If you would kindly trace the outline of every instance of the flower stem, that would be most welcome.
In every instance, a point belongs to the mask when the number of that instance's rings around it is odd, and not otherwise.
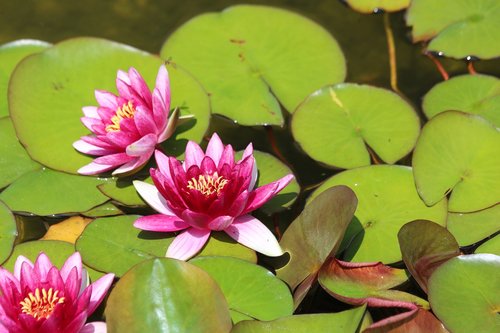
[[[477,72],[474,67],[473,62],[474,61],[469,61],[467,66],[469,73],[469,74],[474,75],[478,74],[477,73]]]
[[[390,18],[389,13],[385,12],[384,15],[384,28],[386,36],[387,42],[390,70],[390,83],[391,87],[396,93],[401,94],[401,93],[398,87],[397,78],[396,50],[394,40],[393,32],[390,23]]]
[[[444,68],[437,58],[432,54],[428,52],[425,53],[425,54],[429,59],[433,61],[437,68],[440,73],[445,81],[449,79],[449,75]]]

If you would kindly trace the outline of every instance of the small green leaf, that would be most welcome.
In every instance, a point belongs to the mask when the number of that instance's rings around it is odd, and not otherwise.
[[[10,211],[7,206],[0,201],[0,264],[2,264],[10,255],[14,246],[14,243],[18,234],[14,215]]]
[[[494,206],[480,211],[469,213],[449,213],[447,220],[447,228],[456,239],[460,246],[467,246],[482,240],[500,230],[500,205],[498,204]]]
[[[119,208],[110,202],[106,202],[103,204],[95,207],[85,212],[80,213],[87,217],[102,217],[109,216],[122,215],[123,213]]]
[[[496,236],[489,240],[484,243],[477,248],[474,253],[487,253],[494,254],[498,256],[500,256],[500,236],[496,234]]]

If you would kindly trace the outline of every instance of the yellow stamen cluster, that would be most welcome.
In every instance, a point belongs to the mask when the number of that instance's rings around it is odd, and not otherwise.
[[[119,131],[120,129],[120,121],[126,118],[133,118],[136,110],[131,101],[128,101],[128,103],[124,104],[119,108],[117,109],[115,114],[111,119],[112,124],[106,126],[105,130],[108,132],[112,132]]]
[[[190,180],[188,182],[187,188],[193,190],[193,189],[198,191],[207,197],[215,193],[219,195],[221,191],[229,181],[223,177],[219,176],[217,172],[215,172],[211,175],[199,175],[198,179],[194,178],[194,177]]]
[[[36,287],[35,293],[29,293],[27,298],[20,302],[22,312],[29,315],[38,320],[43,318],[47,318],[51,315],[54,310],[56,305],[64,302],[65,298],[63,297],[58,297],[59,291],[52,288],[51,287],[48,291],[44,288],[40,289]]]

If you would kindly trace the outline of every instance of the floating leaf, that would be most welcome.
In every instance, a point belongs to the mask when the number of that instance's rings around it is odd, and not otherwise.
[[[500,56],[500,45],[498,41],[498,33],[500,29],[500,3],[496,0],[442,0],[438,1],[432,0],[413,0],[407,12],[407,24],[413,27],[412,34],[414,42],[431,40],[426,49],[454,58],[464,58],[472,56],[484,59],[494,58]]]
[[[449,199],[449,212],[470,212],[480,210],[494,205],[500,201],[500,132],[490,123],[479,116],[453,111],[449,111],[435,116],[425,125],[419,138],[413,156],[413,167],[415,181],[419,194],[427,205],[433,205],[444,197],[451,191],[451,195]]]
[[[459,245],[462,246],[470,245],[483,239],[491,235],[500,230],[500,205],[498,204],[493,207],[476,212],[468,213],[449,213],[447,220],[447,228],[456,239]]]
[[[132,183],[134,179],[133,177],[127,177],[123,178],[117,178],[98,186],[99,190],[105,195],[114,200],[124,205],[131,206],[148,206],[145,202],[140,196]],[[144,181],[150,184],[153,184],[151,177],[147,177]]]
[[[83,212],[103,203],[109,199],[98,191],[96,187],[107,180],[101,179],[67,174],[43,168],[45,169],[34,171],[26,174],[12,184],[0,194],[0,199],[4,201],[11,210],[17,212],[27,212],[43,216],[57,214],[62,214]]]
[[[293,300],[287,285],[282,281],[277,278],[270,272],[264,268],[247,262],[242,260],[228,257],[199,257],[189,262],[199,267],[205,271],[214,279],[221,289],[228,303],[231,313],[237,312],[254,319],[266,321],[274,320],[281,317],[293,315]],[[241,320],[232,316],[233,324]]]
[[[124,214],[120,209],[110,202],[107,202],[103,204],[95,207],[85,212],[80,213],[87,217],[100,217],[111,216],[120,215]]]
[[[18,235],[15,218],[8,208],[0,200],[0,265],[10,256],[17,235]]]
[[[416,313],[413,315],[395,322],[385,323],[378,322],[376,327],[370,327],[363,331],[363,333],[406,333],[410,332],[415,333],[449,333],[441,322],[429,311],[422,309],[418,309]]]
[[[286,10],[262,6],[241,5],[231,7],[220,13],[208,13],[200,15],[189,21],[172,34],[163,46],[161,52],[162,57],[183,65],[198,79],[210,94],[213,112],[228,117],[243,125],[284,125],[279,102],[291,113],[307,95],[323,86],[343,81],[345,74],[345,60],[337,43],[327,31],[312,21]]]
[[[306,153],[314,159],[325,164],[341,168],[353,168],[370,164],[370,156],[367,145],[384,161],[388,163],[394,163],[406,155],[412,150],[420,131],[419,119],[411,106],[397,94],[387,90],[370,86],[346,83],[323,88],[309,96],[297,109],[293,115],[291,126],[294,137]]]
[[[475,254],[471,255],[462,255],[451,259],[439,267],[432,275],[429,281],[429,300],[433,311],[437,316],[451,332],[458,333],[483,332],[497,332],[500,325],[500,318],[498,314],[500,307],[500,294],[498,290],[500,283],[500,256],[489,254]]]
[[[10,89],[11,107],[10,113],[20,140],[26,147],[33,159],[52,168],[68,172],[75,173],[77,169],[91,161],[91,157],[78,153],[71,145],[82,136],[88,134],[88,130],[82,125],[80,119],[83,115],[81,110],[82,106],[97,105],[94,96],[94,89],[116,91],[115,84],[117,69],[127,70],[131,65],[140,72],[148,83],[153,84],[159,67],[162,63],[159,58],[128,46],[100,39],[90,38],[75,38],[60,43],[43,52],[28,58],[20,64],[12,76]],[[169,66],[172,94],[172,106],[183,106],[188,109],[182,112],[195,114],[196,118],[184,125],[182,134],[176,134],[168,145],[169,150],[184,151],[187,137],[200,142],[208,126],[209,110],[208,98],[199,84],[180,69]],[[51,116],[46,116],[49,109]]]
[[[90,223],[91,219],[78,216],[74,216],[56,224],[51,225],[48,230],[46,234],[41,238],[44,240],[58,240],[63,241],[74,244],[83,231],[86,226]]]
[[[296,307],[313,282],[321,266],[330,256],[334,255],[339,246],[343,236],[356,208],[357,200],[352,190],[344,186],[338,186],[327,190],[310,203],[292,223],[285,232],[280,242],[282,249],[290,254],[290,260],[287,265],[277,270],[277,276],[288,284],[293,291],[303,282],[305,288],[299,289],[300,293],[295,296]]]
[[[475,253],[487,253],[494,254],[498,256],[500,256],[500,236],[496,234],[496,236],[479,246],[475,251]]]
[[[355,193],[358,198],[359,203],[355,214],[355,218],[349,227],[344,240],[347,247],[344,257],[347,260],[357,262],[368,262],[381,261],[388,264],[396,262],[402,259],[398,243],[397,234],[402,226],[409,221],[420,219],[430,220],[445,226],[447,210],[446,200],[441,201],[433,207],[427,207],[418,195],[415,187],[411,168],[397,165],[374,165],[345,171],[328,179],[315,191],[311,195],[311,200],[330,187],[338,185],[345,185],[350,187]]]
[[[407,8],[410,4],[410,0],[344,0],[350,7],[359,12],[369,14],[373,13],[377,13],[381,11],[392,12],[398,11]]]
[[[137,265],[124,275],[115,286],[108,299],[105,313],[108,333],[137,332],[169,332],[228,333],[231,329],[231,321],[227,304],[222,293],[217,285],[205,271],[191,264],[177,260],[165,258],[150,260]]]
[[[402,227],[398,234],[399,242],[403,259],[407,268],[424,291],[427,292],[427,288],[428,280],[434,270],[448,260],[460,254],[460,250],[457,242],[451,233],[445,228],[433,222],[421,220],[417,220],[406,224]]]
[[[237,324],[230,333],[300,333],[323,332],[332,332],[353,333],[358,332],[357,329],[363,317],[366,307],[362,306],[356,308],[336,313],[307,314],[303,315],[296,315],[282,318],[272,321],[244,321]]]
[[[450,110],[460,111],[468,113],[480,115],[493,123],[495,126],[500,127],[500,80],[495,76],[479,75],[461,75],[435,85],[424,97],[422,108],[428,119],[442,112]]]
[[[25,39],[21,40],[17,40],[0,46],[0,118],[7,116],[9,114],[8,103],[8,86],[10,77],[12,72],[16,66],[22,59],[31,54],[37,53],[49,47],[51,44],[42,41],[34,40]]]
[[[41,166],[32,160],[19,142],[15,133],[13,126],[9,117],[0,119],[0,170],[2,171],[0,174],[0,189],[10,184],[26,173],[40,168]]]

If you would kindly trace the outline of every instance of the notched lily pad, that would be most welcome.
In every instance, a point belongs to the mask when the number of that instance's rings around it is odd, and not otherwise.
[[[0,201],[0,265],[10,256],[15,241],[18,234],[17,230],[16,223],[14,216],[5,204]]]
[[[418,192],[427,205],[433,205],[451,192],[449,200],[449,212],[472,212],[490,207],[500,202],[500,131],[493,125],[480,116],[453,111],[449,111],[437,115],[428,122],[424,127],[415,148],[412,161],[415,181]]]
[[[494,254],[498,256],[500,256],[500,235],[497,234],[496,236],[489,240],[484,243],[477,248],[474,253],[487,253]]]
[[[410,4],[410,0],[342,0],[345,2],[352,8],[357,11],[363,13],[369,14],[373,13],[377,13],[381,11],[392,12],[398,11],[407,8]]]
[[[449,213],[447,220],[447,228],[456,239],[460,246],[465,246],[470,245],[488,237],[499,231],[500,231],[500,203],[494,206],[477,212],[467,213]]]
[[[419,119],[412,107],[398,95],[390,91],[370,86],[346,83],[323,88],[310,95],[294,112],[291,124],[293,136],[307,154],[317,161],[332,166],[342,168],[352,168],[369,165],[370,159],[369,147],[384,161],[391,164],[397,161],[406,155],[412,150],[420,131]]]
[[[323,86],[343,81],[345,74],[345,59],[336,41],[325,29],[304,17],[282,9],[262,6],[239,5],[228,8],[220,13],[208,13],[197,16],[186,23],[171,35],[162,47],[161,56],[183,66],[198,78],[210,95],[213,112],[227,117],[243,125],[284,125],[279,102],[291,113],[307,95]]]

